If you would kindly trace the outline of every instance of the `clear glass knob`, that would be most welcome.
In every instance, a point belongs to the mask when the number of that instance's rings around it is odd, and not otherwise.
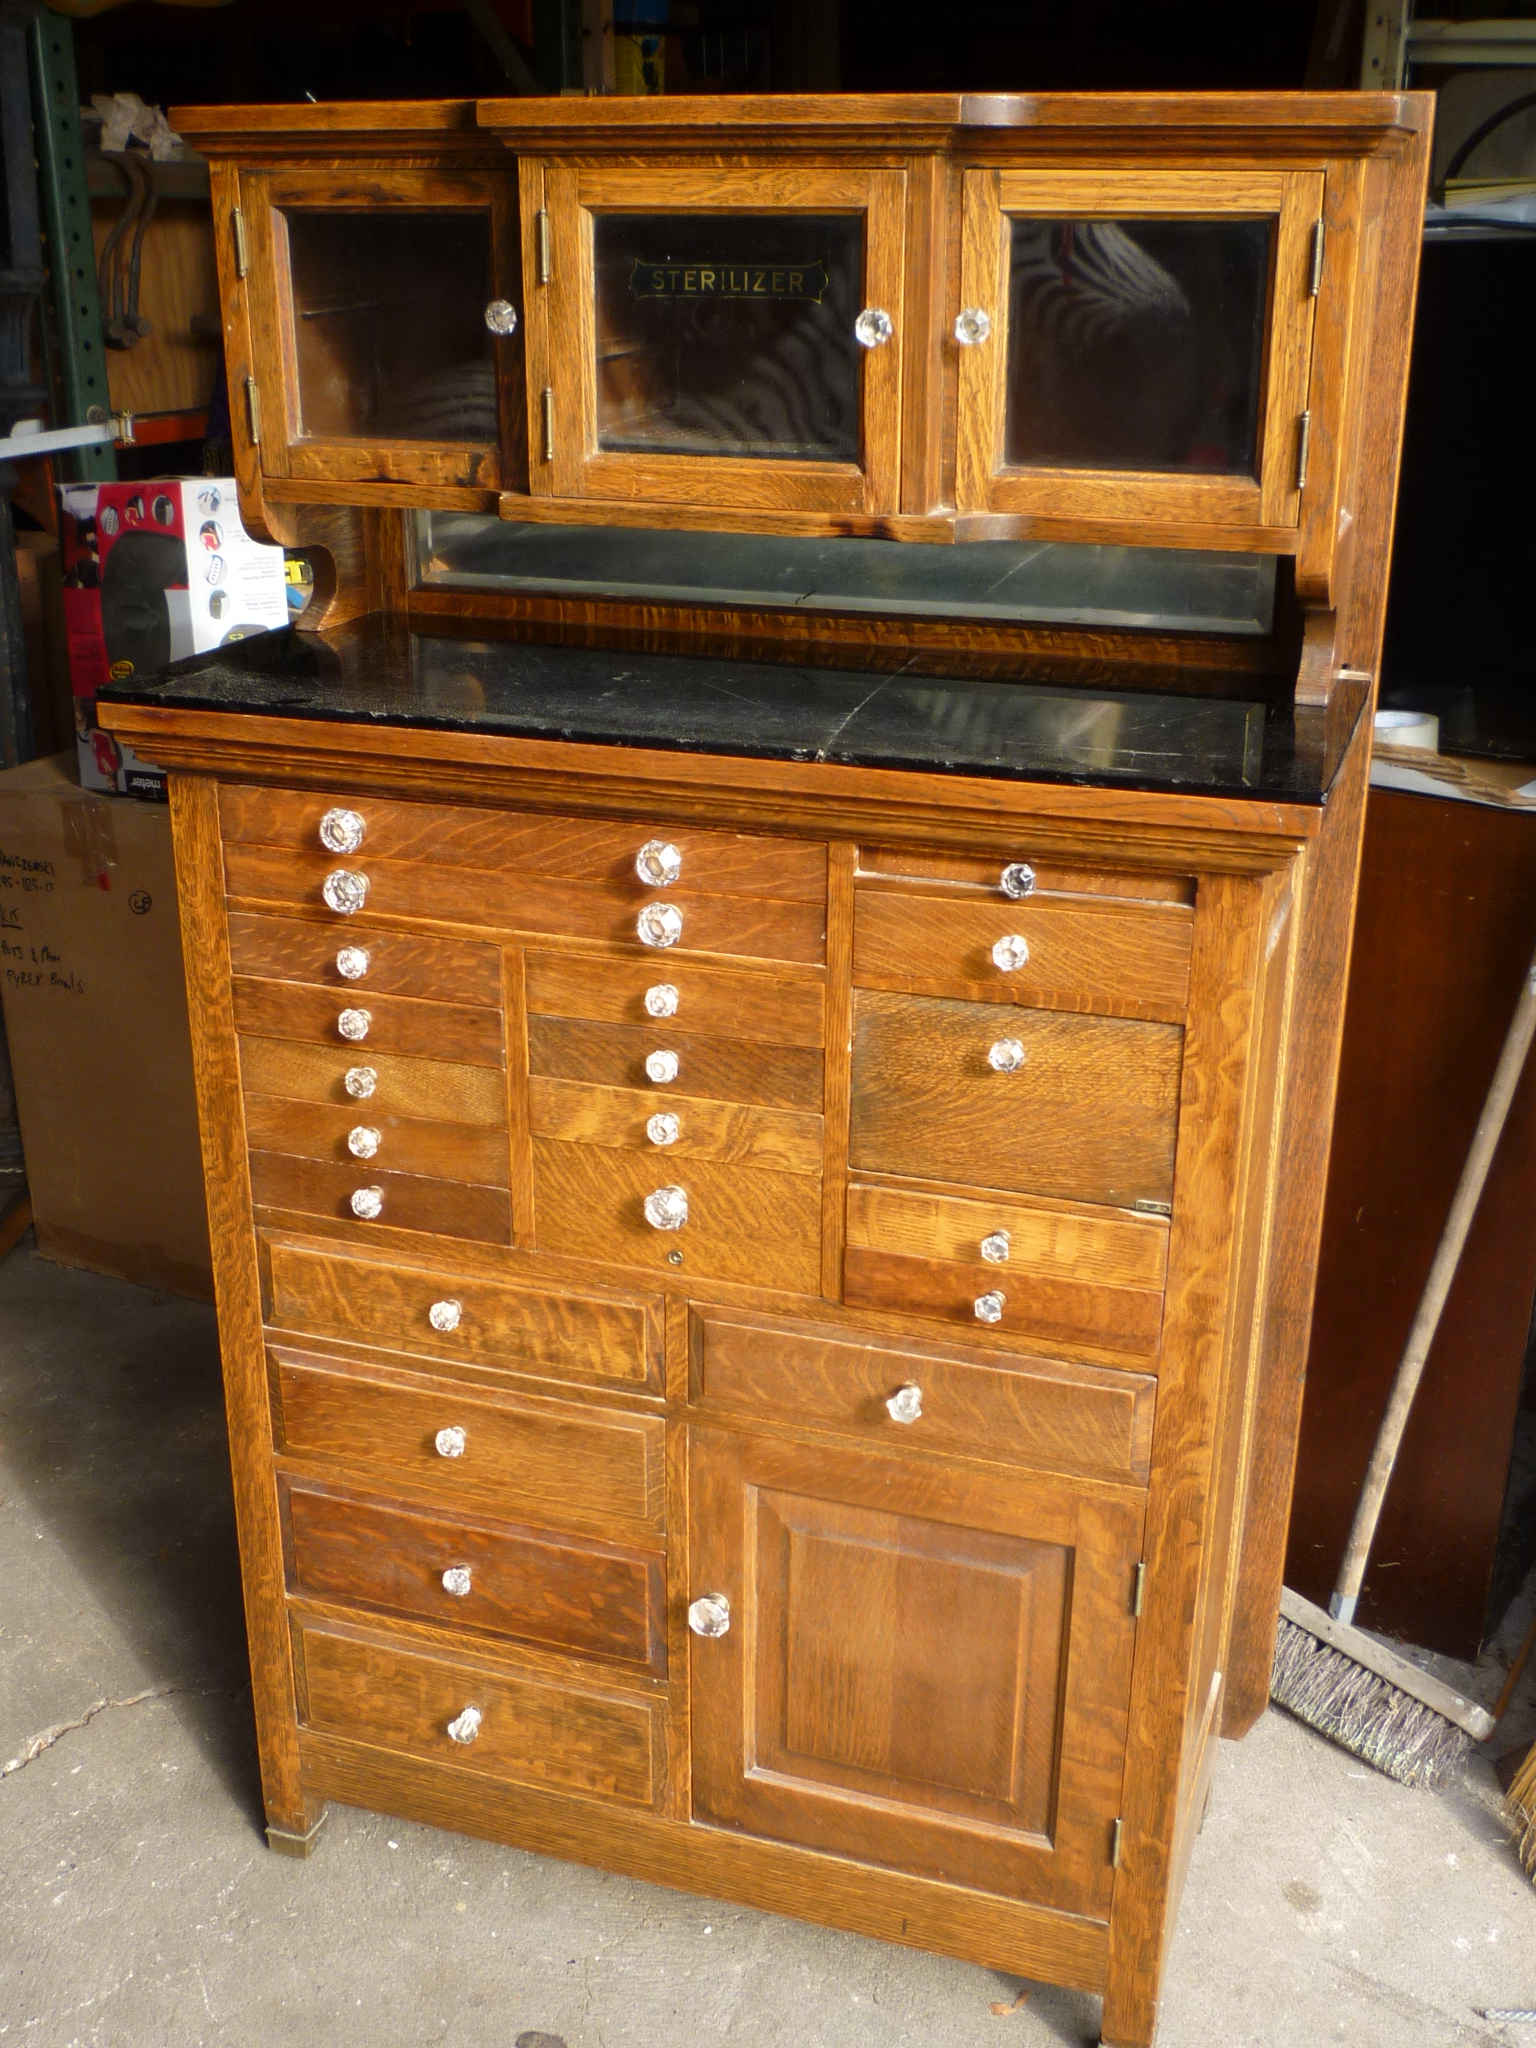
[[[653,903],[644,906],[637,917],[636,932],[641,943],[654,948],[666,948],[675,945],[681,939],[683,928],[682,914],[673,904]]]
[[[976,1320],[988,1325],[994,1325],[1000,1322],[1003,1314],[1006,1298],[1000,1290],[991,1290],[976,1299],[973,1305]]]
[[[341,1037],[351,1042],[361,1042],[367,1037],[371,1024],[371,1013],[362,1008],[347,1008],[340,1013],[337,1020],[337,1028]]]
[[[992,322],[986,309],[978,307],[965,307],[957,315],[954,326],[954,335],[957,342],[963,346],[970,347],[983,343],[990,337]]]
[[[688,1220],[688,1198],[685,1189],[675,1185],[669,1185],[654,1191],[645,1198],[643,1206],[646,1222],[659,1231],[676,1231],[682,1229]]]
[[[336,958],[336,968],[341,977],[350,981],[361,980],[366,974],[370,964],[370,954],[366,948],[348,945],[339,949]]]
[[[462,1312],[460,1303],[453,1299],[446,1299],[432,1303],[428,1312],[428,1321],[433,1330],[445,1334],[451,1333],[459,1327]]]
[[[457,1459],[464,1455],[467,1442],[467,1434],[464,1428],[459,1426],[447,1426],[437,1432],[434,1441],[437,1454],[446,1459]]]
[[[731,1618],[729,1598],[723,1594],[707,1594],[692,1602],[688,1609],[687,1620],[692,1633],[704,1638],[720,1638],[729,1632]]]
[[[667,984],[657,984],[647,989],[644,998],[644,1007],[649,1015],[656,1018],[671,1017],[677,1013],[679,1002],[679,993],[675,986]]]
[[[363,1220],[373,1220],[378,1218],[382,1211],[384,1199],[383,1190],[376,1185],[357,1189],[350,1198],[350,1207],[354,1215]]]
[[[910,1425],[920,1418],[922,1413],[922,1397],[920,1385],[914,1383],[906,1383],[887,1399],[885,1406],[892,1420],[900,1424]]]
[[[457,1566],[448,1568],[442,1574],[441,1581],[444,1591],[457,1598],[467,1597],[472,1589],[472,1576],[469,1567]]]
[[[635,871],[641,881],[651,887],[670,886],[679,880],[682,870],[682,853],[676,845],[660,839],[651,839],[640,848],[636,856]]]
[[[362,873],[338,868],[327,875],[322,885],[322,897],[327,906],[340,915],[353,915],[364,907],[369,890],[368,877]]]
[[[675,1080],[679,1071],[679,1056],[672,1050],[657,1050],[646,1056],[645,1070],[648,1077],[653,1083],[666,1084]]]
[[[1025,1049],[1020,1041],[1011,1038],[999,1040],[990,1047],[987,1057],[989,1065],[998,1073],[1010,1073],[1018,1071],[1025,1063]]]
[[[650,1117],[646,1125],[646,1134],[650,1141],[657,1146],[667,1146],[677,1142],[681,1131],[680,1119],[674,1114],[662,1113]]]
[[[493,335],[506,338],[515,334],[518,324],[518,315],[515,307],[506,299],[496,298],[487,303],[484,313],[485,326]]]
[[[1030,956],[1027,942],[1021,935],[1011,934],[999,938],[992,947],[991,956],[995,965],[1003,972],[1016,972],[1027,964]]]
[[[880,307],[866,307],[858,314],[854,323],[855,337],[864,348],[872,350],[889,342],[894,332],[894,327],[890,315]]]
[[[359,1124],[349,1132],[347,1142],[349,1151],[357,1158],[368,1159],[376,1156],[382,1141],[382,1133],[376,1128]]]
[[[1006,865],[1002,871],[1000,882],[1003,893],[1011,899],[1020,900],[1034,893],[1037,879],[1033,868],[1028,862],[1015,862]]]
[[[465,1707],[459,1715],[447,1725],[447,1734],[456,1743],[466,1745],[475,1742],[480,1731],[483,1717],[479,1709],[471,1705]]]
[[[377,1070],[369,1066],[349,1068],[344,1077],[344,1087],[347,1093],[355,1099],[367,1099],[375,1093],[378,1083]]]
[[[1011,1248],[1011,1236],[1007,1230],[999,1230],[990,1234],[981,1241],[980,1250],[982,1259],[989,1263],[1005,1263],[1009,1260]]]
[[[365,821],[358,812],[343,808],[332,808],[323,815],[319,828],[319,836],[322,844],[327,850],[337,853],[351,853],[357,851],[363,842],[365,834]]]

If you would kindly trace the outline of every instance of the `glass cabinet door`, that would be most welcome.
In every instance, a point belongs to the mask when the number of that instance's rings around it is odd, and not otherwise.
[[[250,266],[253,326],[272,345],[256,348],[256,404],[241,424],[253,429],[267,477],[495,490],[502,485],[508,432],[521,445],[521,290],[517,275],[515,189],[510,163],[503,193],[485,176],[390,171],[375,174],[259,173],[242,178],[242,212]]]
[[[967,172],[960,310],[955,323],[961,416],[956,496],[961,510],[1231,527],[1291,527],[1297,523],[1308,432],[1306,414],[1313,308],[1313,238],[1322,203],[1322,176],[1310,173]]]
[[[612,169],[551,164],[524,168],[525,246],[528,250],[530,484],[535,493],[613,503],[814,514],[894,512],[898,502],[904,174],[823,169]]]

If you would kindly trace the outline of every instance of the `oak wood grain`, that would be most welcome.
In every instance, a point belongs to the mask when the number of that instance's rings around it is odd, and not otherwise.
[[[1001,876],[1008,859],[951,849],[865,845],[858,849],[857,873],[863,895],[870,883],[888,881],[946,885],[951,891],[960,889],[984,892],[999,903],[1011,903],[1002,890]],[[1196,886],[1189,876],[1153,874],[1126,867],[1111,870],[1063,866],[1059,861],[1034,859],[1026,825],[1013,852],[1015,858],[1027,861],[1036,874],[1032,900],[1044,901],[1055,896],[1083,896],[1119,898],[1130,902],[1163,903],[1193,906]]]
[[[646,991],[659,985],[673,989],[678,1000],[671,1021],[686,1032],[813,1048],[823,1045],[823,982],[809,975],[711,966],[687,958],[639,961],[630,957],[529,950],[526,967],[527,1007],[532,1014],[663,1028],[645,1007]]]
[[[249,1162],[253,1200],[261,1207],[346,1221],[355,1230],[367,1230],[367,1222],[357,1220],[350,1200],[360,1188],[376,1188],[382,1193],[382,1215],[395,1228],[441,1237],[511,1243],[510,1201],[506,1186],[481,1186],[384,1169],[376,1160],[330,1163],[282,1153],[252,1151]]]
[[[976,1302],[998,1310],[997,1320],[988,1327],[996,1337],[1013,1342],[1028,1340],[1092,1345],[1104,1352],[1150,1362],[1156,1356],[1162,1317],[1161,1291],[1100,1287],[1038,1276],[1029,1270],[953,1262],[850,1247],[845,1254],[843,1296],[847,1303],[931,1318],[971,1332],[981,1327]]]
[[[287,1038],[347,1048],[359,1062],[368,1059],[375,1050],[421,1059],[501,1067],[505,1058],[501,1014],[495,1009],[351,991],[237,977],[234,982],[235,1025],[241,1033],[263,1038]],[[339,1030],[339,1018],[346,1012],[364,1012],[368,1021],[363,1039],[348,1038]]]
[[[243,1036],[239,1042],[240,1069],[247,1093],[354,1108],[358,1122],[383,1114],[460,1124],[505,1128],[507,1112],[506,1079],[495,1067],[463,1065],[380,1052],[369,1046],[310,1044],[282,1039]],[[345,1076],[355,1068],[367,1068],[377,1083],[367,1098],[354,1097],[345,1086]]]
[[[342,1106],[247,1094],[246,1127],[253,1151],[289,1154],[344,1166],[363,1177],[376,1166],[391,1172],[491,1186],[509,1185],[510,1161],[506,1133],[495,1129],[401,1117],[373,1110],[366,1102]],[[357,1132],[371,1133],[378,1141],[371,1156],[362,1159],[348,1141]]]
[[[821,1246],[821,1292],[830,1300],[840,1299],[845,1228],[852,1034],[851,1008],[857,848],[841,841],[829,849],[827,1032],[824,1085]]]
[[[663,1106],[660,1090],[606,1088],[533,1076],[529,1082],[530,1126],[534,1138],[559,1139],[582,1145],[614,1147],[642,1153],[663,1178],[679,1162],[695,1158],[767,1167],[783,1172],[820,1175],[823,1164],[823,1120],[819,1116],[702,1099],[667,1089]],[[658,1146],[646,1126],[662,1107],[679,1121],[678,1135]]]
[[[1123,1212],[1056,1203],[1025,1202],[1005,1197],[964,1198],[917,1189],[855,1183],[848,1190],[848,1238],[850,1245],[911,1256],[979,1262],[981,1241],[1001,1229],[1010,1235],[1008,1260],[994,1269],[999,1279],[1021,1268],[1044,1277],[1106,1287],[1161,1291],[1167,1271],[1168,1224],[1160,1218],[1130,1216]]]
[[[495,947],[377,929],[365,920],[353,920],[343,933],[332,916],[322,921],[269,917],[237,912],[229,918],[231,960],[236,976],[317,985],[366,1000],[369,994],[398,995],[441,1003],[495,1008],[501,1003],[500,962]],[[367,966],[362,976],[342,976],[337,966],[337,953],[344,945],[367,952]]]
[[[669,1018],[640,1025],[591,1023],[534,1015],[529,1021],[529,1066],[533,1076],[650,1091],[657,1109],[665,1108],[670,1093],[680,1090],[694,1097],[820,1114],[823,1106],[823,1060],[820,1050],[711,1037],[675,1030]],[[644,1062],[659,1049],[676,1052],[679,1062],[677,1079],[668,1085],[650,1082]]]

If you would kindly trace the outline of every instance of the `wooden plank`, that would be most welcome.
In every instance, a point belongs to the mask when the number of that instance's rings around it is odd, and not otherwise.
[[[825,1062],[823,1142],[822,1150],[821,1291],[829,1300],[841,1299],[843,1251],[846,1224],[852,1043],[852,963],[855,922],[854,874],[857,861],[857,848],[841,841],[829,851],[827,1008],[829,1028]]]
[[[529,1082],[530,1127],[533,1137],[636,1151],[652,1161],[658,1176],[674,1170],[674,1163],[696,1158],[768,1167],[785,1172],[820,1175],[823,1164],[823,1119],[819,1116],[706,1100],[668,1090],[663,1101],[657,1091],[600,1087],[533,1076]],[[658,1143],[647,1128],[659,1112],[673,1117],[679,1129]]]

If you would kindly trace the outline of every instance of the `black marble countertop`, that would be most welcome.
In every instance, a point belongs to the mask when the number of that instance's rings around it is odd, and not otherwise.
[[[726,659],[582,648],[495,637],[493,629],[412,631],[398,615],[373,614],[323,635],[285,631],[252,637],[171,665],[154,678],[110,684],[101,701],[810,762],[1319,803],[1325,799],[1344,749],[1319,718],[1280,716],[1262,704],[1166,691],[1113,691],[1028,681],[966,681],[902,672],[868,673]]]

